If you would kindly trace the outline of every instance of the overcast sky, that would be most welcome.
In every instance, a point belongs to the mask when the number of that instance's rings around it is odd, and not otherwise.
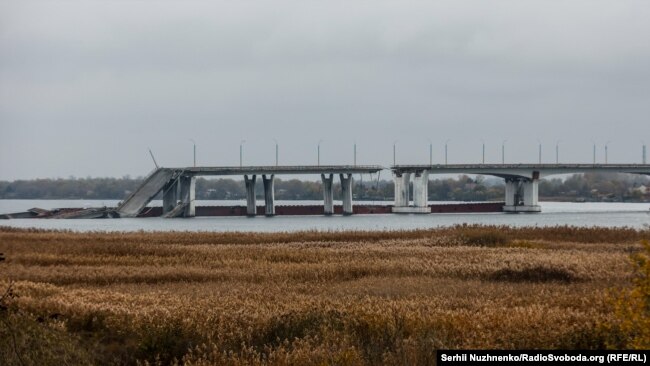
[[[429,140],[433,143],[434,163],[444,162],[444,142],[449,139],[449,163],[481,162],[481,140],[485,140],[488,162],[501,162],[501,141],[506,140],[506,162],[537,162],[538,140],[542,141],[544,162],[555,162],[555,142],[559,140],[561,162],[591,162],[593,141],[598,145],[598,161],[604,161],[604,145],[609,140],[609,162],[641,162],[641,141],[650,144],[650,1],[450,1],[308,1],[146,2],[116,1],[0,2],[0,180],[44,177],[145,175],[154,167],[147,150],[151,148],[161,166],[187,166],[192,164],[192,139],[196,140],[199,165],[239,165],[239,142],[244,139],[244,165],[274,164],[274,140],[280,143],[280,164],[316,164],[317,142],[321,140],[322,164],[347,164],[353,161],[353,142],[358,142],[358,164],[392,164],[392,142],[397,141],[397,163],[429,163]]]

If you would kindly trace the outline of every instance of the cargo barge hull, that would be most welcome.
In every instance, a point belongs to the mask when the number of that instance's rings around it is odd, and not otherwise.
[[[116,217],[113,208],[102,207],[104,208],[66,208],[47,210],[34,208],[24,212],[0,215],[0,219],[23,218],[106,218]],[[480,213],[503,212],[503,202],[479,202],[481,203],[433,204],[429,206],[432,213]],[[197,206],[195,210],[198,217],[241,216],[247,216],[246,206]],[[275,216],[324,215],[324,207],[320,205],[279,205],[275,207]],[[391,214],[393,205],[368,205],[358,204],[353,207],[353,214]],[[146,207],[137,217],[162,217],[162,207]],[[341,205],[334,205],[334,215],[343,215],[343,209]],[[265,206],[257,206],[257,215],[264,216],[265,212]]]

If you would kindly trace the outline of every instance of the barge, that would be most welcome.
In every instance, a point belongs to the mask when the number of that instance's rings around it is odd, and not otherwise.
[[[97,208],[60,208],[49,210],[33,208],[23,212],[4,214],[0,214],[0,219],[16,219],[20,218],[49,219],[110,218],[119,218],[114,207],[99,207]],[[431,213],[480,213],[503,212],[504,202],[475,202],[471,203],[458,203],[430,204]],[[248,216],[247,206],[196,206],[196,216],[203,217],[236,216]],[[324,215],[324,205],[276,205],[275,210],[275,215],[287,216],[310,215]],[[358,204],[353,207],[353,214],[392,214],[393,205],[368,205]],[[136,217],[159,217],[163,215],[162,206],[146,207]],[[334,215],[343,215],[343,206],[334,204]],[[265,206],[257,206],[257,215],[265,215]]]

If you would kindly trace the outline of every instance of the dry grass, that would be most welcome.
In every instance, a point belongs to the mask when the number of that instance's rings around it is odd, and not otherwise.
[[[0,289],[13,280],[17,298],[12,300],[7,320],[14,325],[18,346],[30,363],[79,364],[134,364],[138,361],[165,364],[176,362],[187,365],[242,364],[296,365],[311,364],[369,365],[380,364],[433,364],[436,348],[596,348],[606,346],[608,336],[599,325],[612,320],[611,306],[606,302],[607,289],[627,287],[633,276],[629,255],[640,250],[639,241],[650,238],[649,230],[562,227],[517,229],[506,227],[459,226],[450,228],[399,232],[313,232],[266,234],[244,233],[80,233],[0,228],[0,250],[8,259],[0,265]],[[0,357],[18,365],[8,346],[0,346]],[[0,339],[8,333],[3,327]]]

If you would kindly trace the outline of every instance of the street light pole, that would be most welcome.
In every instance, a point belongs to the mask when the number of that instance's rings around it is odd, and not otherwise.
[[[243,165],[243,144],[247,141],[245,140],[241,140],[240,143],[240,167],[244,166]]]
[[[353,161],[355,168],[357,164],[357,149],[356,140],[354,143],[354,157]]]
[[[507,141],[508,140],[503,140],[502,143],[502,164],[505,164],[505,144]]]
[[[433,150],[432,145],[433,145],[431,141],[432,140],[429,140],[430,144],[429,145],[429,150],[430,164],[428,165],[432,166]]]
[[[153,154],[150,148],[148,149],[151,157],[155,165],[157,170],[159,167],[158,163],[157,163]],[[645,146],[644,147],[645,149]]]
[[[646,154],[647,151],[645,142],[642,141],[643,146],[642,147],[642,163],[647,165]]]
[[[445,165],[448,165],[448,144],[450,140],[451,139],[447,139],[445,143]]]
[[[612,141],[607,141],[605,145],[605,164],[609,163],[608,162],[608,144]]]
[[[559,164],[559,144],[561,141],[559,140],[557,141],[556,142],[556,164]]]
[[[396,139],[393,143],[393,164],[395,167],[396,163],[396,145],[397,141]]]
[[[595,166],[596,162],[596,143],[592,141],[593,143],[593,163]]]
[[[272,140],[275,142],[275,165],[278,166],[279,160],[279,150],[278,141],[275,139]]]
[[[196,144],[194,140],[193,139],[189,139],[193,144],[193,166],[196,167]]]
[[[542,144],[540,140],[538,140],[539,146],[539,152],[538,163],[541,164],[542,162]]]
[[[320,147],[323,140],[322,139],[318,141],[317,152],[317,165],[320,166]]]

